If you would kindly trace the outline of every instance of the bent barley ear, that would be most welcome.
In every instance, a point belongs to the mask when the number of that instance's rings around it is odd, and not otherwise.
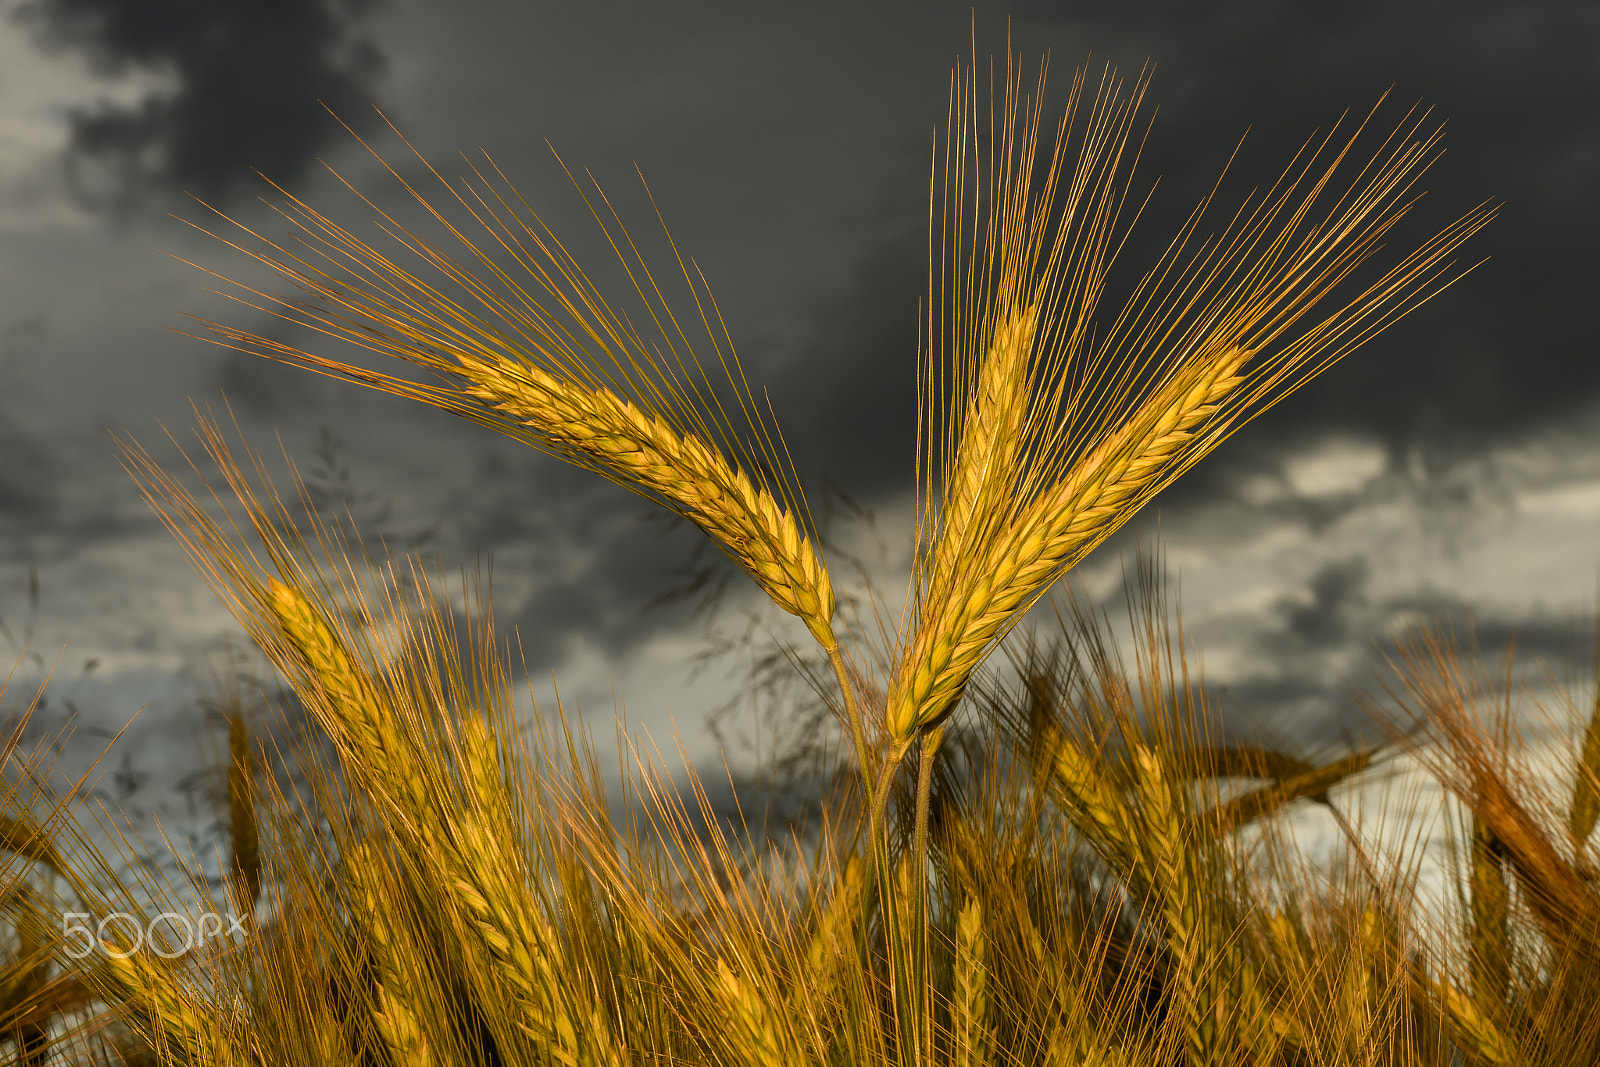
[[[474,183],[451,186],[418,155],[418,160],[483,231],[480,247],[369,147],[410,196],[452,233],[476,273],[446,252],[408,233],[402,244],[422,261],[421,277],[276,186],[287,202],[277,209],[324,263],[316,266],[217,212],[263,247],[254,250],[225,240],[325,304],[321,308],[279,297],[264,298],[271,313],[438,373],[461,385],[421,386],[311,354],[260,334],[205,321],[213,339],[226,346],[424,401],[595,472],[675,512],[699,527],[784,610],[799,617],[826,650],[838,647],[831,625],[836,600],[782,436],[763,420],[734,353],[710,294],[677,262],[693,301],[706,335],[693,343],[711,349],[726,381],[713,383],[626,228],[590,209],[646,305],[640,320],[656,322],[659,337],[638,334],[632,316],[613,310],[537,215],[519,213],[520,195],[473,166]],[[435,269],[462,291],[462,299],[446,298],[430,277]],[[485,250],[498,247],[515,260],[516,277]],[[731,393],[739,417],[730,417],[718,393]],[[391,235],[406,228],[386,213]],[[246,305],[261,294],[242,286]]]
[[[992,120],[988,146],[979,145],[976,79],[955,86],[943,190],[935,189],[929,223],[937,222],[942,191],[944,231],[930,233],[929,300],[921,413],[918,540],[909,602],[915,609],[890,685],[884,724],[900,747],[945,721],[983,658],[1049,587],[1233,431],[1452,281],[1450,254],[1495,214],[1486,204],[1459,219],[1342,306],[1316,311],[1380,246],[1384,235],[1408,212],[1410,188],[1434,158],[1439,137],[1408,117],[1341,197],[1328,189],[1362,132],[1329,151],[1332,136],[1301,156],[1264,198],[1247,203],[1223,233],[1186,252],[1210,199],[1198,209],[1107,331],[1093,328],[1107,273],[1125,229],[1118,220],[1137,144],[1133,125],[1148,82],[1141,76],[1130,91],[1109,70],[1081,132],[1076,111],[1084,82],[1081,72],[1059,126],[1047,174],[1034,164],[1041,125],[1038,98],[1024,98],[1019,77],[1007,73],[1005,105]]]

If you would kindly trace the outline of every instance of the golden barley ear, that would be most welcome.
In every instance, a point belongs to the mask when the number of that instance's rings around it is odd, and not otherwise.
[[[979,146],[975,78],[957,82],[942,191],[945,237],[930,232],[929,308],[920,396],[917,541],[905,634],[889,687],[886,727],[899,747],[945,722],[979,664],[1052,583],[1239,427],[1451,282],[1452,252],[1494,215],[1486,204],[1462,217],[1345,304],[1319,311],[1407,212],[1411,188],[1433,157],[1438,138],[1408,116],[1340,198],[1328,189],[1362,132],[1340,147],[1330,137],[1302,154],[1266,196],[1248,203],[1222,233],[1187,251],[1207,204],[1203,203],[1109,329],[1094,330],[1098,304],[1123,229],[1119,221],[1145,77],[1129,90],[1108,70],[1080,133],[1075,112],[1085,82],[1079,73],[1043,181],[1035,164],[1040,123],[1037,97],[1024,99],[1020,78],[1008,68],[1004,103]],[[941,215],[937,182],[929,222]]]
[[[287,202],[277,211],[297,229],[309,253],[295,254],[226,217],[255,247],[218,239],[262,263],[316,303],[263,294],[239,283],[239,302],[435,372],[438,379],[460,385],[422,386],[312,354],[260,334],[205,321],[211,341],[430,403],[582,466],[670,509],[699,527],[784,610],[800,617],[826,650],[837,646],[831,625],[835,596],[786,447],[750,390],[706,283],[679,257],[676,264],[695,307],[688,315],[675,315],[629,232],[597,190],[610,222],[574,181],[601,230],[635,283],[643,315],[616,312],[492,162],[456,188],[416,156],[443,188],[442,206],[461,209],[471,221],[460,228],[368,146],[401,187],[455,239],[455,255],[430,243],[381,210],[388,229],[418,261],[416,273],[278,187]],[[723,373],[719,382],[706,372],[694,346],[709,350]],[[656,334],[641,335],[634,322],[654,322]],[[697,317],[704,334],[691,343],[688,331]]]
[[[261,1058],[248,1018],[241,1009],[224,1010],[219,999],[202,992],[194,975],[187,974],[181,965],[154,955],[147,947],[136,950],[117,941],[101,941],[84,978],[97,997],[122,1006],[121,1011],[136,1034],[154,1047],[163,1062],[179,1062],[202,1067],[261,1067]]]
[[[952,1067],[984,1067],[992,1061],[993,1036],[988,1019],[989,1007],[987,944],[984,928],[984,909],[976,897],[968,897],[958,917],[951,1030],[953,1040]]]

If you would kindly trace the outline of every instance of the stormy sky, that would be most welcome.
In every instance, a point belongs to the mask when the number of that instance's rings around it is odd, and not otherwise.
[[[1583,2],[1167,3],[532,4],[507,0],[32,0],[0,7],[0,621],[49,664],[65,644],[42,724],[79,710],[81,756],[148,704],[106,765],[124,776],[106,790],[139,810],[194,820],[178,787],[199,764],[192,736],[219,651],[242,636],[119,465],[111,434],[134,440],[198,491],[168,429],[218,484],[192,433],[191,400],[239,424],[288,490],[281,448],[350,504],[363,530],[401,546],[420,536],[447,576],[492,558],[496,625],[518,635],[538,692],[555,683],[611,751],[613,694],[676,769],[672,721],[704,775],[722,774],[704,716],[736,693],[742,667],[770,644],[738,642],[755,597],[735,574],[710,633],[693,597],[659,606],[699,562],[697,535],[614,486],[439,410],[185,337],[195,315],[311,345],[313,338],[206,292],[215,282],[180,259],[250,282],[264,274],[173,216],[213,226],[206,204],[273,238],[287,227],[259,198],[279,199],[256,172],[352,229],[374,218],[324,162],[380,206],[403,205],[403,193],[322,104],[415,178],[421,174],[372,104],[451,179],[481,147],[598,279],[608,253],[550,148],[581,178],[586,170],[641,232],[657,225],[640,173],[679,246],[705,275],[752,384],[770,397],[800,473],[840,552],[861,556],[893,602],[903,588],[913,477],[918,317],[926,286],[929,160],[956,61],[1015,49],[1029,69],[1050,54],[1049,115],[1063,106],[1074,67],[1154,68],[1147,108],[1158,112],[1134,184],[1158,189],[1125,250],[1124,286],[1148,266],[1235,152],[1222,200],[1271,184],[1306,137],[1391,95],[1380,120],[1394,123],[1418,101],[1446,123],[1445,153],[1425,179],[1426,196],[1391,242],[1401,252],[1488,198],[1504,208],[1461,254],[1475,272],[1230,439],[1080,568],[1084,587],[1116,612],[1122,561],[1159,532],[1172,582],[1223,706],[1311,744],[1334,745],[1351,730],[1351,687],[1369,688],[1385,637],[1422,618],[1470,621],[1491,650],[1515,633],[1519,650],[1583,677],[1600,554],[1600,375],[1590,314],[1600,160],[1600,12]],[[44,674],[30,659],[5,698],[14,709]],[[721,638],[734,650],[696,675],[691,668]],[[754,736],[747,706],[728,735]]]

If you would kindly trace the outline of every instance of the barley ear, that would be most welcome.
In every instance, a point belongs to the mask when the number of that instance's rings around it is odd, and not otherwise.
[[[145,951],[129,951],[112,942],[102,942],[96,955],[96,982],[102,994],[136,1009],[136,1031],[159,1050],[195,1067],[259,1067],[260,1055],[248,1041],[243,1017],[220,1012],[185,981],[167,961],[155,958]]]
[[[604,388],[592,389],[564,380],[527,363],[463,354],[458,372],[470,382],[464,392],[529,427],[560,454],[597,468],[639,492],[659,499],[699,527],[748,573],[778,606],[802,619],[825,649],[836,646],[830,623],[837,604],[826,567],[794,517],[771,493],[694,432],[682,431]]]
[[[1461,993],[1446,979],[1437,983],[1424,979],[1435,1001],[1443,1004],[1453,1026],[1455,1036],[1478,1061],[1494,1067],[1507,1067],[1524,1062],[1511,1041],[1471,998]]]
[[[1331,787],[1365,771],[1378,754],[1374,751],[1358,752],[1322,767],[1312,767],[1280,777],[1272,784],[1245,792],[1214,807],[1199,820],[1199,826],[1219,835],[1229,833],[1282,809],[1297,799],[1321,799],[1324,803]]]
[[[1056,579],[1114,531],[1158,487],[1212,446],[1199,433],[1244,381],[1241,371],[1253,352],[1232,346],[1182,367],[1136,409],[1123,425],[1075,462],[1059,482],[1046,488],[1005,528],[996,527],[969,564],[972,580],[934,590],[923,610],[916,633],[896,673],[889,697],[888,725],[894,740],[903,742],[947,715],[975,670],[1005,631]]]
[[[977,383],[962,424],[960,442],[947,478],[932,584],[953,580],[953,571],[971,555],[971,546],[982,541],[986,525],[1000,520],[1010,500],[1022,438],[1021,432],[1029,408],[1029,358],[1038,322],[1039,304],[1002,314],[977,377]]]
[[[481,716],[466,716],[457,722],[458,761],[467,795],[461,813],[450,822],[451,843],[435,856],[437,882],[443,887],[476,952],[489,965],[475,974],[484,1000],[506,1003],[506,1035],[519,1034],[564,1067],[621,1067],[624,1062],[621,1042],[605,1009],[582,994],[572,959],[567,956],[554,926],[543,916],[530,886],[535,882],[527,865],[502,772],[496,740]]]
[[[953,1046],[951,1067],[987,1067],[991,1060],[993,1038],[987,1023],[988,1004],[986,943],[982,905],[976,897],[969,896],[958,917],[954,977],[954,1002],[952,1006],[952,1024]]]
[[[270,577],[267,583],[267,600],[280,629],[298,652],[306,684],[307,704],[334,742],[345,765],[354,772],[366,768],[383,773],[386,779],[404,779],[407,762],[391,711],[372,678],[347,649],[316,606],[299,589]]]
[[[717,960],[717,976],[714,984],[724,1016],[732,1021],[728,1035],[740,1062],[765,1067],[789,1067],[799,1059],[787,1041],[788,1031],[769,998],[750,981],[735,974],[720,955]]]
[[[810,991],[803,993],[797,988],[791,999],[792,1009],[801,1009],[800,997],[805,994],[818,1006],[827,1003],[837,984],[841,957],[849,942],[849,931],[867,920],[863,914],[865,877],[863,860],[853,854],[847,861],[845,870],[835,885],[833,893],[805,950],[806,975],[804,980]]]
[[[398,924],[390,919],[393,896],[385,890],[382,862],[370,845],[356,841],[346,854],[344,868],[347,884],[359,911],[357,921],[366,934],[374,965],[373,1020],[379,1038],[399,1064],[432,1067],[439,1063],[417,1012],[423,1001],[414,979],[415,971],[400,954],[406,947],[400,943]]]

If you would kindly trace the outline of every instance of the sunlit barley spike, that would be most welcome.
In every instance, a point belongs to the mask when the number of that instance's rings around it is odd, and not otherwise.
[[[1098,761],[1052,723],[1041,720],[1036,727],[1044,751],[1053,755],[1048,783],[1060,792],[1080,827],[1091,828],[1098,837],[1093,843],[1116,856],[1131,860],[1136,844],[1136,825],[1127,803],[1107,781]]]
[[[466,391],[489,405],[519,419],[559,449],[586,457],[625,481],[665,499],[730,554],[780,608],[801,618],[825,647],[835,644],[830,622],[837,604],[826,566],[789,511],[720,452],[691,433],[679,431],[605,389],[587,389],[525,364],[463,356],[461,372],[471,383]]]
[[[749,981],[735,974],[720,955],[717,960],[717,974],[713,984],[721,1001],[721,1011],[735,1022],[729,1029],[729,1036],[736,1047],[740,1062],[765,1067],[788,1067],[798,1061],[785,1039],[786,1029],[767,998]]]
[[[1442,1002],[1458,1037],[1464,1040],[1480,1061],[1494,1067],[1509,1067],[1523,1062],[1511,1040],[1482,1010],[1473,1000],[1456,989],[1447,979],[1437,984],[1431,983],[1436,999]]]
[[[1216,806],[1199,820],[1199,826],[1212,833],[1225,834],[1279,811],[1297,799],[1320,799],[1326,804],[1328,789],[1365,771],[1377,756],[1375,751],[1356,753],[1321,767],[1313,767],[1280,778],[1276,782],[1238,795]]]
[[[992,1052],[992,1036],[988,1024],[988,966],[983,907],[976,897],[969,895],[958,917],[954,977],[954,1002],[952,1008],[953,1053],[950,1067],[988,1067]]]
[[[241,1034],[240,1018],[217,1011],[181,979],[171,965],[141,950],[136,952],[105,942],[94,957],[102,995],[117,1003],[133,1007],[139,1017],[141,1034],[169,1056],[176,1055],[179,1061],[197,1067],[260,1067],[260,1055]]]
[[[936,598],[926,606],[916,634],[897,673],[889,697],[889,728],[896,741],[905,741],[944,713],[963,691],[969,677],[1020,610],[1043,593],[1065,567],[1094,548],[1112,529],[1109,519],[1130,515],[1129,507],[1161,472],[1181,460],[1192,434],[1215,410],[1215,404],[1192,404],[1202,385],[1205,398],[1243,382],[1237,372],[1253,353],[1235,346],[1181,373],[1145,400],[1119,430],[1108,436],[1005,529],[996,528],[989,544],[971,549],[978,581],[934,592]],[[1076,521],[1085,514],[1105,515],[1107,520],[1086,526]]]
[[[293,643],[310,673],[308,681],[324,699],[307,701],[352,768],[370,768],[387,775],[406,775],[402,750],[392,719],[375,683],[348,650],[315,605],[300,590],[271,577],[267,583],[269,603],[284,634]]]
[[[360,913],[358,920],[367,937],[375,971],[373,1021],[379,1037],[399,1063],[421,1067],[432,1067],[438,1062],[418,1015],[421,1002],[413,982],[413,975],[399,954],[402,948],[390,913],[393,906],[390,895],[383,891],[382,862],[369,844],[359,842],[346,851],[344,868],[346,879]]]
[[[488,963],[486,997],[509,999],[521,1031],[567,1067],[614,1067],[620,1046],[608,1016],[585,998],[575,980],[556,929],[541,912],[528,887],[532,882],[516,830],[495,738],[482,718],[468,715],[457,722],[458,752],[468,799],[451,821],[451,845],[436,856],[438,884],[450,889]]]
[[[865,922],[864,907],[865,864],[860,857],[852,855],[847,862],[844,872],[837,880],[832,895],[805,950],[807,973],[804,980],[810,987],[810,994],[819,1009],[828,1000],[835,988],[841,955],[848,943],[850,931],[860,922]],[[794,1010],[801,1010],[804,993],[797,988],[792,998]]]
[[[1021,430],[1029,408],[1029,361],[1040,310],[1037,303],[1025,309],[1007,309],[995,326],[992,339],[977,376],[977,381],[962,422],[960,438],[944,495],[935,582],[949,579],[951,570],[963,557],[975,522],[998,519],[997,509],[1009,503],[1021,439]]]

